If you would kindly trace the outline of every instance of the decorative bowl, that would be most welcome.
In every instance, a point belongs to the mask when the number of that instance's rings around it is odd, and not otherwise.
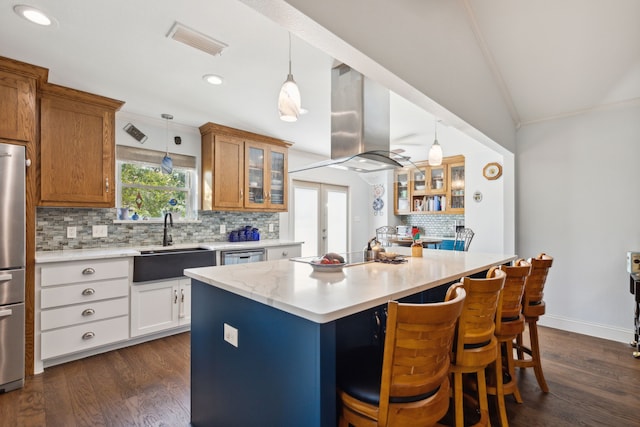
[[[334,264],[323,264],[319,262],[317,262],[311,261],[310,264],[313,268],[315,272],[341,272],[346,263]]]

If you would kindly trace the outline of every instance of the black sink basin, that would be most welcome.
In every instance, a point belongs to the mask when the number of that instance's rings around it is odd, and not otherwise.
[[[183,270],[189,268],[193,268],[209,266],[216,266],[215,250],[199,248],[164,248],[162,249],[141,251],[141,255],[134,256],[133,282],[141,282],[173,278],[184,276]]]
[[[205,251],[212,251],[204,248],[194,247],[196,248],[166,248],[140,251],[141,255],[154,255],[169,254],[181,252],[189,253]]]

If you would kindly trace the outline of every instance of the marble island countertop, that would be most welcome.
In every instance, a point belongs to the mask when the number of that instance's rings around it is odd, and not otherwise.
[[[456,280],[462,276],[483,271],[494,265],[505,263],[515,259],[515,255],[477,253],[424,249],[422,258],[407,257],[407,262],[402,264],[389,264],[372,262],[347,266],[340,272],[317,273],[309,264],[287,260],[269,261],[250,264],[195,268],[185,270],[185,275],[191,278],[317,323],[326,323],[385,303],[390,300],[405,297]],[[397,247],[394,252],[410,255],[410,248]]]
[[[301,244],[303,242],[278,239],[265,240],[238,242],[216,242],[194,243],[184,243],[176,244],[166,247],[159,245],[155,245],[140,247],[115,247],[65,250],[55,251],[42,251],[36,252],[36,263],[45,263],[81,260],[126,257],[140,255],[141,251],[171,249],[201,248],[215,250],[237,250]]]

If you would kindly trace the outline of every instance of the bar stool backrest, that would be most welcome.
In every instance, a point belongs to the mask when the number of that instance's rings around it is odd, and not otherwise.
[[[531,272],[526,283],[523,302],[523,312],[526,317],[532,308],[543,303],[544,289],[549,269],[550,269],[553,263],[553,258],[541,252],[537,257],[529,259],[531,266]],[[534,311],[539,313],[539,309]]]
[[[531,271],[531,264],[523,259],[518,259],[510,266],[501,265],[499,268],[506,273],[505,284],[503,290],[501,310],[496,316],[496,334],[501,334],[502,321],[514,321],[522,317],[522,300],[527,280]]]

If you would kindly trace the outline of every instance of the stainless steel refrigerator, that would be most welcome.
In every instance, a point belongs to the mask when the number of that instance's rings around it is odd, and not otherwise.
[[[0,393],[20,388],[24,385],[25,312],[24,304],[25,298],[25,267],[26,263],[25,248],[25,148],[21,146],[0,143]]]

